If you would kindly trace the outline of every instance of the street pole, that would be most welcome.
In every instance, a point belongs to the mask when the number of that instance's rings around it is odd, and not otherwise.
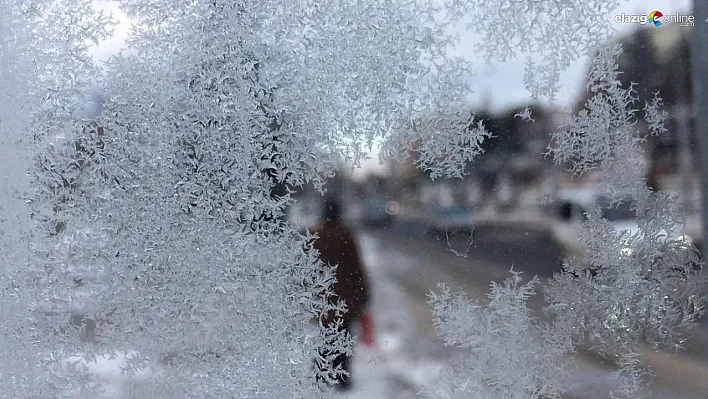
[[[678,146],[678,161],[680,180],[680,190],[684,208],[688,215],[695,214],[695,204],[692,203],[692,188],[691,179],[692,161],[690,143],[690,135],[688,123],[692,115],[690,108],[686,106],[683,101],[675,108],[675,117],[677,120]]]
[[[708,3],[704,0],[693,0],[694,27],[692,27],[691,46],[691,51],[693,90],[693,103],[696,117],[695,130],[700,148],[701,194],[701,235],[699,247],[702,251],[708,248],[706,244],[708,227],[708,21]]]

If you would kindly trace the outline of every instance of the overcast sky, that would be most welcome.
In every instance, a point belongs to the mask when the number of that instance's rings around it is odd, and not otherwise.
[[[504,63],[499,63],[488,65],[479,60],[478,65],[470,79],[476,92],[470,95],[470,100],[473,104],[486,103],[494,110],[501,110],[507,107],[527,102],[529,96],[523,85],[524,62],[522,58]],[[608,18],[613,19],[614,15],[621,13],[633,14],[648,13],[654,10],[658,10],[665,14],[690,12],[691,6],[691,0],[627,0]],[[561,106],[569,104],[579,93],[583,84],[583,75],[586,70],[588,59],[581,59],[574,63],[563,75],[561,79],[561,89],[557,103]],[[123,46],[124,39],[130,27],[130,23],[113,5],[111,7],[118,15],[122,17],[115,36],[95,49],[94,56],[97,60],[104,60],[117,51]],[[475,54],[475,43],[477,39],[474,34],[464,31],[460,31],[462,45],[455,51],[464,54]],[[616,23],[612,20],[613,25],[619,34],[623,34],[635,29],[641,25]],[[96,2],[105,6],[108,3]]]
[[[478,65],[470,79],[475,91],[469,97],[472,107],[477,107],[481,102],[493,111],[500,111],[506,108],[527,103],[529,96],[523,85],[524,62],[522,58],[504,63],[497,63],[489,66],[480,60],[476,60]],[[642,25],[614,23],[614,16],[621,13],[630,14],[648,13],[655,10],[660,10],[663,14],[690,13],[692,0],[627,0],[614,12],[609,17],[619,36],[636,29]],[[587,69],[588,58],[577,60],[561,77],[561,88],[555,105],[563,107],[570,105],[581,92],[584,82],[584,74]],[[129,21],[114,7],[108,7],[115,11],[118,17],[122,17],[115,36],[95,49],[94,56],[97,60],[104,60],[117,51],[123,46],[125,37],[130,27]],[[455,51],[464,54],[475,54],[475,43],[477,39],[474,34],[464,31],[460,31],[462,45]],[[382,169],[374,159],[366,162],[364,169],[369,170]]]

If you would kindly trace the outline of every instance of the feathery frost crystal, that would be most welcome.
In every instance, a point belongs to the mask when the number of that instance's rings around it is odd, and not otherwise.
[[[530,54],[525,81],[532,97],[554,100],[561,71],[611,34],[607,15],[620,1],[483,1],[477,0],[257,1],[117,0],[134,25],[125,50],[99,68],[87,54],[91,45],[110,36],[116,21],[96,10],[92,0],[0,0],[0,72],[6,87],[0,93],[0,160],[11,166],[1,182],[0,255],[3,276],[0,390],[18,397],[97,397],[101,382],[83,366],[99,356],[127,355],[125,373],[153,372],[123,392],[129,397],[270,398],[324,398],[328,394],[317,386],[313,361],[329,365],[334,359],[317,356],[317,348],[351,353],[352,338],[310,323],[324,313],[345,311],[346,303],[329,303],[335,273],[318,262],[310,237],[283,220],[292,188],[311,182],[320,189],[344,159],[358,166],[367,145],[383,142],[382,155],[405,161],[416,151],[416,166],[434,178],[459,177],[492,136],[466,107],[471,66],[467,60],[448,56],[458,37],[447,28],[473,13],[475,23],[469,27],[482,36],[481,51],[489,62]],[[565,356],[588,340],[598,352],[620,351],[625,384],[616,395],[637,398],[644,379],[636,354],[639,343],[676,347],[704,308],[705,278],[693,248],[673,235],[684,219],[675,197],[647,190],[635,158],[642,152],[634,91],[618,84],[617,46],[600,50],[591,69],[588,104],[554,133],[549,153],[578,175],[599,167],[605,174],[605,188],[618,200],[632,195],[641,235],[619,234],[595,212],[586,222],[584,259],[573,259],[544,289],[552,319],[545,325],[526,306],[539,280],[524,283],[516,272],[504,284],[492,284],[489,304],[482,306],[444,288],[430,299],[437,329],[449,345],[459,347],[461,355],[447,370],[443,389],[429,394],[449,398],[552,398],[562,394],[572,365]],[[106,94],[101,115],[91,118],[81,112],[80,101],[93,84]],[[648,134],[660,134],[666,114],[658,96],[643,109]],[[319,376],[328,381],[344,370],[328,367]],[[516,116],[534,122],[528,109]]]

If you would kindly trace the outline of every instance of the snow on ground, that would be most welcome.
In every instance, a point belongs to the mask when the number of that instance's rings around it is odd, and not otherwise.
[[[145,370],[136,372],[133,376],[126,375],[122,371],[127,365],[126,359],[130,357],[134,353],[129,352],[127,353],[118,353],[114,359],[107,356],[97,356],[94,361],[88,362],[84,360],[79,356],[74,356],[66,359],[66,363],[76,363],[83,362],[89,373],[97,375],[103,382],[102,386],[103,392],[98,399],[120,399],[124,398],[124,389],[131,383],[137,383],[149,381],[150,378],[154,376],[153,372]],[[81,397],[80,392],[75,392],[76,398]]]
[[[400,287],[386,275],[392,271],[400,273],[406,270],[392,270],[387,267],[403,267],[410,264],[403,253],[392,253],[377,247],[372,237],[364,237],[360,243],[363,259],[370,272],[372,289],[372,309],[375,324],[376,344],[373,348],[357,345],[352,363],[352,373],[353,389],[348,393],[338,395],[343,398],[392,399],[414,398],[417,391],[424,385],[429,386],[434,383],[435,378],[442,365],[441,361],[427,358],[424,352],[432,350],[420,342],[415,318]],[[89,371],[98,375],[105,380],[104,387],[105,391],[101,399],[121,399],[125,388],[131,382],[147,379],[149,375],[144,372],[132,377],[121,374],[121,367],[125,366],[125,358],[120,356],[115,359],[97,358],[96,362],[86,363]],[[71,361],[81,360],[78,356],[66,360]]]
[[[420,319],[413,314],[413,310],[422,304],[413,304],[411,296],[407,295],[393,277],[397,273],[415,273],[414,267],[421,267],[415,256],[386,246],[372,236],[361,234],[359,243],[363,261],[369,272],[372,289],[372,309],[376,343],[373,348],[358,344],[354,352],[352,375],[353,389],[346,393],[333,393],[332,397],[346,399],[406,399],[418,397],[416,394],[423,386],[434,389],[439,373],[451,351],[442,348],[440,342],[433,342],[423,331]],[[607,399],[611,387],[616,385],[617,377],[612,370],[581,359],[572,383],[571,397],[586,399]],[[124,387],[131,379],[121,374],[120,367],[125,361],[119,358],[111,360],[98,358],[96,363],[89,364],[89,368],[106,380],[106,392],[100,398],[111,399],[121,398]],[[706,399],[698,396],[682,396],[672,392],[658,390],[650,397],[656,399]],[[146,379],[147,375],[133,376],[132,381]]]
[[[360,345],[355,348],[352,371],[353,389],[340,397],[353,399],[366,398],[374,399],[385,398],[414,398],[419,390],[424,386],[429,387],[434,385],[437,376],[443,365],[443,360],[429,355],[436,349],[424,339],[406,296],[399,285],[390,277],[391,273],[409,272],[406,268],[413,263],[412,258],[403,253],[387,248],[382,248],[373,237],[361,234],[359,243],[363,262],[368,271],[372,290],[372,312],[374,316],[374,329],[377,343],[373,349]]]

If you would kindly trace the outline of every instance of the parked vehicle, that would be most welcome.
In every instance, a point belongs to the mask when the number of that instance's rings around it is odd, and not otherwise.
[[[557,192],[555,203],[556,218],[552,226],[552,233],[555,240],[563,250],[563,258],[572,257],[582,259],[582,247],[580,239],[583,228],[583,224],[587,219],[587,214],[599,206],[603,218],[610,222],[617,233],[619,241],[621,236],[632,236],[636,234],[642,235],[633,207],[636,201],[628,196],[623,198],[619,204],[611,204],[611,199],[594,189],[568,189]],[[684,241],[686,249],[692,244],[692,238],[683,231],[673,237],[668,237],[665,231],[658,234],[664,238]],[[633,256],[633,250],[628,243],[622,250],[622,256]],[[663,248],[664,246],[659,239],[658,248]]]
[[[556,195],[554,204],[555,218],[552,227],[552,233],[555,240],[561,247],[563,251],[563,258],[577,256],[581,255],[582,247],[579,239],[583,228],[583,224],[587,219],[587,213],[593,210],[598,204],[601,194],[595,189],[581,188],[579,189],[570,189],[560,190]],[[633,223],[633,215],[623,215],[627,218],[618,217],[623,213],[618,213],[612,221],[624,224],[624,229],[629,229],[633,234],[636,230],[636,223]]]
[[[393,201],[389,201],[383,198],[377,197],[372,197],[364,200],[363,205],[362,221],[363,225],[371,227],[382,227],[391,223],[394,219],[395,214],[398,212],[398,204]]]
[[[450,206],[440,206],[435,208],[432,213],[429,223],[429,231],[436,234],[455,233],[468,233],[472,232],[473,226],[473,213],[466,207],[458,205],[452,205]]]

